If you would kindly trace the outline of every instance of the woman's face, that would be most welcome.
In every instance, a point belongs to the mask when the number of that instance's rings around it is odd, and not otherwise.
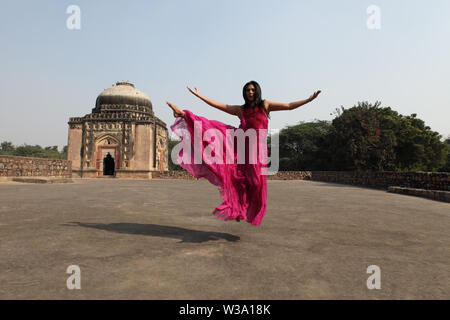
[[[249,101],[253,101],[255,96],[255,88],[253,84],[250,84],[246,87],[245,92],[246,96],[248,100]]]

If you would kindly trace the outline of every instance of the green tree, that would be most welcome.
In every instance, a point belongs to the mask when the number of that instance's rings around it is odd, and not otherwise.
[[[381,170],[394,171],[437,171],[445,162],[445,146],[440,140],[441,136],[426,126],[422,120],[418,119],[416,113],[409,116],[400,115],[389,107],[380,109],[380,101],[373,104],[366,102],[359,102],[357,106],[347,109],[342,108],[332,123],[335,131],[330,138],[331,167],[335,170],[362,170],[377,171]]]
[[[297,125],[292,126],[282,129],[279,133],[279,144],[280,170],[321,170],[326,165],[328,156],[326,152],[327,137],[330,135],[331,125],[328,121],[318,120],[312,122],[301,122]]]
[[[423,120],[417,118],[415,113],[410,116],[402,116],[400,120],[400,125],[396,133],[398,143],[397,150],[397,167],[403,171],[436,171],[444,165],[446,160],[446,153],[445,144],[441,142],[441,136],[439,133],[432,131],[430,127],[426,126]]]
[[[46,149],[44,150],[53,151],[58,151],[58,146],[48,146],[44,148]]]
[[[447,139],[444,141],[446,152],[446,159],[445,164],[438,170],[441,172],[450,172],[450,134]]]
[[[57,148],[57,146],[53,146],[42,148],[42,147],[38,145],[33,145],[35,146],[24,144],[25,145],[16,147],[12,155],[18,156],[31,157],[45,158],[56,159],[66,159],[66,155],[64,153],[60,153]]]
[[[333,170],[367,170],[371,171],[384,170],[394,170],[395,166],[395,134],[390,127],[387,120],[380,116],[379,101],[372,105],[367,102],[363,102],[349,109],[342,108],[337,117],[332,121],[333,133],[330,137],[329,150],[331,161],[330,165]],[[384,112],[389,113],[390,109]]]
[[[180,140],[176,140],[169,137],[169,147],[168,154],[169,160],[168,158],[169,165],[169,169],[170,171],[177,170],[183,170],[181,166],[180,166],[176,163],[172,162],[171,158],[171,154],[174,147],[179,143],[180,143]]]
[[[18,156],[31,157],[39,157],[43,158],[44,156],[44,151],[41,146],[37,145],[34,146],[25,144],[24,145],[16,147],[16,149],[14,153],[14,155]]]
[[[1,154],[9,154],[13,152],[14,152],[15,148],[12,142],[4,141],[1,144],[1,149],[0,147]]]
[[[61,153],[62,159],[67,159],[67,155],[68,147],[66,144],[63,148]]]

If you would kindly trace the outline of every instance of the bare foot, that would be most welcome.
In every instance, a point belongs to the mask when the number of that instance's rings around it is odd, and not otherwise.
[[[173,111],[173,113],[175,118],[179,117],[183,117],[184,118],[185,113],[173,104],[169,102],[166,102]]]

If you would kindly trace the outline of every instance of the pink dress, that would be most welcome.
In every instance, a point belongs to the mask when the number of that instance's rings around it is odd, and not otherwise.
[[[236,220],[237,221],[244,220],[256,226],[260,225],[266,213],[267,189],[267,138],[268,118],[263,108],[246,108],[242,110],[241,122],[239,128],[234,127],[215,120],[211,120],[196,115],[188,110],[184,110],[185,118],[178,117],[170,129],[184,141],[179,144],[184,146],[179,151],[177,160],[178,164],[196,178],[206,178],[209,182],[218,187],[223,203],[214,209],[213,214],[224,221]],[[237,138],[231,136],[226,132],[237,132],[237,128],[241,133],[252,135],[254,139],[249,138],[241,139],[240,145]],[[215,162],[206,156],[198,157],[205,154],[214,157]],[[245,162],[242,154],[245,147]],[[234,139],[234,145],[230,144]],[[218,137],[219,133],[223,138]],[[219,151],[222,145],[222,152]]]

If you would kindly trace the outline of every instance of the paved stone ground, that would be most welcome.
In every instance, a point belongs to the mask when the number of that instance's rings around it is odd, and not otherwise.
[[[353,186],[310,181],[268,181],[268,211],[260,228],[244,222],[223,222],[210,213],[220,202],[218,190],[204,180],[153,180],[75,179],[73,184],[29,184],[9,182],[0,184],[0,299],[414,299],[450,299],[450,204],[426,199]],[[381,269],[381,290],[368,290],[366,286],[368,265],[378,265]],[[66,269],[69,265],[78,265],[81,270],[81,290],[68,290]]]

